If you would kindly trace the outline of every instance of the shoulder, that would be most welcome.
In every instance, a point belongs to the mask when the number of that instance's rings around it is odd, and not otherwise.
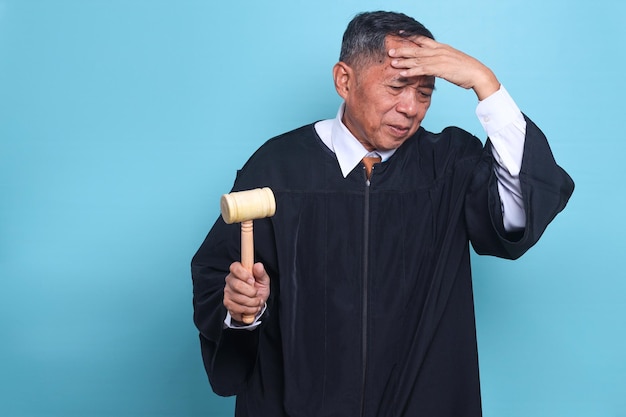
[[[463,160],[470,159],[478,159],[483,153],[484,148],[482,142],[477,137],[466,131],[453,125],[452,127],[447,127],[438,133],[433,133],[421,127],[415,136],[405,143],[407,149],[403,152],[410,158],[414,157],[422,161],[434,164],[436,166],[455,164]]]
[[[482,149],[483,146],[481,141],[477,137],[463,129],[455,126],[450,126],[437,133],[430,132],[424,129],[421,134],[418,140],[421,146],[427,146],[444,150],[459,152],[463,154],[467,152],[471,153]]]
[[[237,173],[236,187],[242,189],[264,186],[270,186],[283,187],[287,184],[292,184],[304,176],[306,172],[314,169],[313,165],[320,162],[324,155],[329,152],[315,132],[314,124],[309,124],[269,139],[254,153]]]
[[[314,124],[309,124],[274,137],[265,142],[250,158],[244,167],[253,163],[260,159],[264,159],[269,157],[274,161],[278,158],[286,156],[294,157],[301,153],[306,152],[316,146],[318,139],[315,132]]]

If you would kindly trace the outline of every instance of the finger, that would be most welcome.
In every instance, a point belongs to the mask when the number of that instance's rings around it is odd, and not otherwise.
[[[433,39],[430,38],[422,35],[417,35],[406,38],[407,39],[413,43],[421,47],[429,47],[433,48],[441,45],[443,45]]]
[[[426,59],[433,59],[445,56],[445,51],[441,49],[437,49],[414,47],[403,47],[389,50],[389,54],[393,61],[413,60]]]
[[[241,322],[241,316],[255,316],[261,312],[264,305],[251,305],[251,306],[240,304],[229,298],[225,296],[223,304],[228,311],[232,317]]]
[[[252,278],[252,284],[247,280],[243,280],[237,277],[230,273],[225,280],[225,291],[235,294],[240,294],[247,297],[252,298],[257,297],[257,289],[254,284],[254,280]]]
[[[240,262],[233,262],[230,266],[230,273],[236,278],[249,283],[250,285],[254,285],[254,277],[251,272],[246,269]]]
[[[463,63],[454,57],[440,52],[429,52],[413,58],[392,59],[391,65],[396,69],[403,70],[401,73],[402,76],[411,76],[430,75],[445,78],[445,74],[452,72],[458,72],[459,68],[464,67]]]
[[[400,69],[407,69],[416,67],[420,65],[420,60],[416,58],[406,59],[394,59],[391,61],[391,65],[393,68]]]
[[[412,48],[404,47],[394,48],[388,51],[388,55],[392,58],[399,59],[414,58],[419,56],[419,52],[418,47],[410,47]]]
[[[438,76],[437,69],[438,65],[430,60],[418,59],[395,59],[391,61],[391,66],[399,71],[400,76],[409,78],[423,76]]]
[[[256,314],[261,311],[265,304],[262,298],[253,298],[230,292],[225,289],[224,295],[223,304],[232,316],[243,314],[247,315]]]
[[[224,294],[224,306],[229,310],[237,313],[241,313],[246,312],[250,313],[258,310],[265,305],[265,304],[261,298],[252,298],[243,296],[240,294]]]
[[[410,43],[405,43],[406,46],[402,46],[395,48],[393,48],[388,51],[388,55],[393,58],[399,58],[404,57],[409,58],[419,56],[432,51],[439,49],[442,45],[433,41],[429,38],[423,37],[424,41],[432,41],[430,42],[415,42],[410,39],[408,39],[412,42],[412,46]]]

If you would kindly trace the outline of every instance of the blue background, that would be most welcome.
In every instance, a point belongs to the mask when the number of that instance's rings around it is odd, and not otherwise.
[[[523,110],[540,125],[549,138],[558,161],[574,178],[578,187],[567,209],[555,220],[537,246],[516,262],[474,256],[476,310],[485,416],[626,416],[626,282],[623,264],[625,221],[624,183],[626,140],[615,131],[623,118],[626,3],[616,0],[573,2],[563,0],[317,1],[0,0],[0,416],[231,416],[234,401],[212,395],[202,367],[196,331],[192,324],[190,259],[218,214],[219,196],[230,189],[236,171],[262,142],[270,137],[309,122],[334,116],[340,102],[330,78],[345,25],[357,11],[381,9],[402,11],[422,21],[439,39],[475,56],[492,68]],[[474,114],[475,94],[440,82],[424,126],[435,132],[452,123],[485,137]]]

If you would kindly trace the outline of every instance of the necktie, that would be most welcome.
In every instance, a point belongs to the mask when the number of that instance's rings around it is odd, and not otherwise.
[[[366,170],[367,179],[369,180],[371,175],[372,168],[375,163],[377,163],[381,162],[381,157],[379,156],[365,156],[362,160]]]

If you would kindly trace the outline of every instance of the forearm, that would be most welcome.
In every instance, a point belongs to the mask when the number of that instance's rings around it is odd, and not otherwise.
[[[509,232],[524,229],[526,218],[519,175],[523,156],[526,130],[526,123],[521,112],[504,87],[500,87],[496,92],[490,95],[479,103],[476,112],[479,119],[490,139],[495,163],[494,169],[498,184],[498,190],[502,206],[503,219],[505,230]]]

